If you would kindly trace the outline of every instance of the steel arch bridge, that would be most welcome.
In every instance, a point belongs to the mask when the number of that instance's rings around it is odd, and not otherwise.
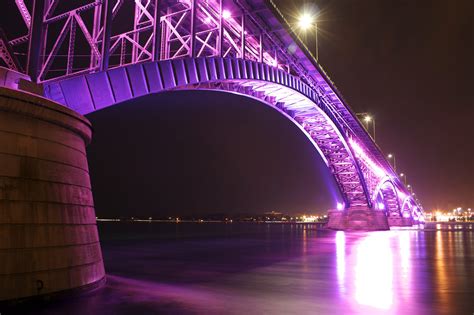
[[[387,229],[391,226],[407,226],[423,221],[422,209],[366,131],[327,75],[271,0],[86,0],[70,2],[63,0],[14,0],[26,32],[20,36],[8,39],[8,32],[0,32],[0,56],[4,63],[4,68],[0,73],[3,85],[12,88],[34,91],[82,114],[88,113],[148,94],[185,89],[201,89],[226,91],[257,99],[279,111],[298,126],[314,145],[333,175],[343,198],[330,213],[329,227],[339,229]]]

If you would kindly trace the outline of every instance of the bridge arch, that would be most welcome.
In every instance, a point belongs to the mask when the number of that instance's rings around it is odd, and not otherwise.
[[[100,109],[145,95],[167,91],[187,89],[221,90],[242,95],[256,99],[276,109],[298,126],[313,144],[330,170],[344,199],[345,207],[372,207],[372,201],[360,166],[349,143],[349,137],[338,123],[329,105],[321,99],[316,91],[294,76],[280,69],[265,64],[243,59],[214,57],[210,58],[187,58],[137,64],[111,69],[106,71],[78,76],[60,81],[45,83],[45,95],[50,98],[82,114],[87,114]]]
[[[398,191],[395,185],[391,179],[387,176],[382,179],[377,186],[372,197],[372,198],[376,204],[376,207],[378,210],[382,210],[386,212],[388,218],[401,218],[401,212],[400,199],[398,195]]]
[[[409,195],[404,198],[402,205],[401,211],[403,217],[408,217],[408,216],[414,220],[414,222],[422,222],[424,221],[424,217],[422,213],[422,209],[420,209],[418,205],[412,196]]]

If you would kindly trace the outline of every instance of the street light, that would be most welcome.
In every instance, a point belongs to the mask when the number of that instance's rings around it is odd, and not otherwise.
[[[400,173],[400,178],[401,176],[404,180],[405,187],[407,184],[407,178],[406,174],[402,173]]]
[[[393,167],[396,172],[396,159],[394,154],[389,153],[388,156],[387,154],[388,159],[393,159]]]
[[[375,119],[372,117],[368,115],[367,114],[364,118],[365,123],[366,121],[367,127],[367,131],[369,128],[369,123],[372,122],[373,139],[375,142]]]
[[[372,137],[375,142],[375,119],[370,114],[366,113],[356,113],[356,116],[358,116],[358,118],[362,120],[366,129],[370,136],[369,125],[371,122],[372,124]]]
[[[298,26],[301,30],[305,32],[313,26],[314,26],[315,33],[316,49],[315,53],[316,61],[319,61],[318,42],[318,29],[316,19],[317,21],[317,15],[311,14],[308,12],[304,12],[299,16],[298,21]]]

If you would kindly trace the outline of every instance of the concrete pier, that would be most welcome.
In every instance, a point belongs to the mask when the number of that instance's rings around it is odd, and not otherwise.
[[[71,110],[43,98],[27,93],[0,87],[0,303],[41,295],[47,295],[79,288],[91,287],[103,282],[105,275],[96,222],[85,148],[91,138],[91,127],[89,121]]]
[[[406,227],[413,226],[414,222],[415,221],[411,218],[406,218],[399,216],[397,217],[390,217],[386,218],[388,219],[389,226],[398,227]]]
[[[353,207],[343,210],[328,210],[328,219],[327,228],[337,230],[361,230],[365,231],[386,230],[390,229],[387,218],[384,212],[366,208],[364,207]]]

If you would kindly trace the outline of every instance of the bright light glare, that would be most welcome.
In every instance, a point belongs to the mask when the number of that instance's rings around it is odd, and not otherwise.
[[[370,234],[361,240],[355,247],[356,260],[355,265],[355,300],[360,304],[383,310],[387,310],[391,308],[393,301],[394,292],[393,279],[394,268],[391,241],[392,234],[386,233]]]
[[[344,204],[339,202],[337,204],[337,210],[339,210],[340,211],[344,209]]]
[[[299,17],[298,22],[298,27],[302,29],[302,30],[306,30],[312,26],[314,22],[314,20],[313,16],[306,12]]]
[[[392,154],[388,154],[388,158],[392,158],[394,156]]]
[[[404,173],[400,173],[400,176],[403,177],[404,175]]]
[[[231,14],[229,10],[223,10],[222,13],[222,17],[225,19],[229,19],[231,16]]]
[[[365,122],[370,122],[372,119],[372,117],[370,116],[365,116],[364,118]]]

